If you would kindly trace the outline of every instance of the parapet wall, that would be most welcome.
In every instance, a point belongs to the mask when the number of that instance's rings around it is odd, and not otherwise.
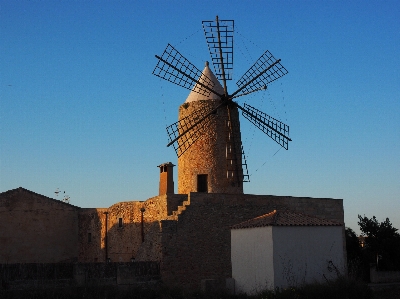
[[[0,263],[24,263],[28,262],[41,263],[68,262],[74,261],[103,263],[108,258],[113,262],[148,261],[160,261],[160,269],[163,282],[169,286],[176,286],[194,290],[199,289],[202,279],[213,279],[222,285],[231,275],[231,250],[230,227],[239,223],[270,212],[275,209],[286,209],[336,221],[344,225],[343,201],[339,199],[329,199],[260,195],[210,193],[166,194],[153,197],[143,202],[137,201],[120,202],[103,209],[83,209],[43,196],[22,188],[0,193]]]
[[[22,188],[17,188],[0,194],[0,263],[30,263],[39,261],[43,263],[68,262],[76,261],[78,257],[78,216],[80,208],[33,192]]]
[[[200,288],[201,279],[214,279],[219,281],[221,285],[225,284],[225,279],[231,277],[231,250],[230,227],[241,222],[263,215],[275,209],[286,209],[336,221],[344,224],[343,201],[340,199],[328,199],[259,195],[231,194],[216,194],[190,193],[189,198],[190,204],[178,217],[178,221],[162,221],[162,250],[161,273],[163,282],[170,286],[177,286],[194,290]]]
[[[128,262],[132,259],[143,261],[159,261],[161,253],[158,240],[160,230],[159,221],[165,219],[175,211],[187,197],[187,195],[171,194],[165,194],[150,198],[145,201],[129,201],[117,203],[108,208],[96,209],[81,209],[79,216],[79,262],[104,262],[107,258],[114,262]],[[106,232],[106,217],[107,219],[107,235]],[[142,243],[142,228],[144,241]],[[143,225],[142,222],[142,208],[143,210]]]

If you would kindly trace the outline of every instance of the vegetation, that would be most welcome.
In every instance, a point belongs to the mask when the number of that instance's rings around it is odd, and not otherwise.
[[[130,298],[135,299],[156,299],[160,298],[165,299],[290,299],[307,299],[321,298],[328,299],[350,299],[354,298],[361,299],[366,299],[373,298],[373,294],[366,284],[359,281],[340,278],[335,281],[333,281],[322,284],[317,283],[296,288],[280,289],[273,291],[265,291],[256,296],[238,295],[231,295],[223,292],[209,293],[195,292],[189,293],[177,289],[157,288],[138,288],[127,290],[119,289],[114,286],[73,287],[61,289],[60,288],[11,291],[0,291],[0,297],[5,299],[12,298],[34,299],[39,298],[63,299],[75,298],[96,299],[100,298],[109,299],[126,299]]]
[[[361,247],[359,239],[355,232],[350,228],[346,228],[345,231],[346,240],[347,262],[348,273],[350,277],[364,280],[365,281],[369,281],[369,274],[370,268],[369,263],[365,257]]]
[[[359,238],[351,228],[346,228],[345,232],[346,238],[346,243],[348,270],[350,277],[354,277],[361,278],[365,281],[369,281],[370,264],[375,264],[378,270],[391,271],[391,270],[400,271],[400,235],[397,231],[399,230],[393,227],[389,219],[387,217],[384,222],[379,222],[375,216],[370,218],[358,215],[358,222],[364,241],[363,247],[361,247]]]
[[[306,285],[302,287],[274,291],[266,291],[259,297],[254,297],[254,299],[258,298],[267,299],[343,299],[350,299],[354,298],[361,299],[373,298],[373,294],[366,284],[359,280],[349,279],[340,276],[337,280],[324,283],[317,283]]]
[[[400,270],[400,235],[397,228],[394,228],[388,218],[380,224],[374,215],[370,220],[367,216],[362,217],[358,214],[358,223],[363,236],[365,237],[365,246],[363,249],[363,255],[364,262],[372,263],[376,263],[379,270]]]

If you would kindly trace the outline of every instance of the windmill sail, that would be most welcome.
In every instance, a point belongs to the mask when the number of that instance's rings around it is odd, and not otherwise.
[[[167,127],[167,131],[170,143],[169,145],[172,144],[178,157],[179,157],[188,150],[191,145],[204,135],[208,128],[208,126],[214,114],[210,113],[214,110],[214,106],[210,106],[209,109],[200,109],[195,111],[191,114],[184,118],[183,118]]]
[[[276,60],[274,56],[267,50],[239,80],[236,84],[242,92],[251,92],[262,88],[272,82],[287,74],[289,72],[280,64],[280,60]]]
[[[238,109],[242,110],[242,115],[263,132],[284,148],[288,150],[289,136],[289,126],[259,110],[249,105],[240,106],[233,99],[264,89],[272,82],[289,73],[269,51],[265,51],[260,57],[237,82],[238,89],[229,95],[227,87],[227,80],[232,80],[233,60],[233,42],[234,20],[219,20],[217,16],[215,21],[203,21],[203,27],[214,70],[214,74],[208,69],[208,62],[203,72],[198,69],[169,44],[161,57],[157,56],[158,62],[153,72],[156,76],[192,91],[186,101],[179,107],[179,121],[167,127],[169,142],[167,146],[173,145],[178,157],[178,175],[185,178],[179,181],[178,192],[185,193],[194,191],[199,192],[207,191],[225,193],[243,193],[243,182],[248,181],[247,164],[242,145]],[[209,182],[211,188],[196,187],[199,181],[204,182]]]
[[[289,137],[289,126],[278,120],[255,108],[245,103],[243,108],[237,105],[242,111],[242,115],[252,123],[263,132],[280,145],[287,150],[288,148],[288,142],[292,140]]]
[[[182,55],[172,46],[168,44],[161,57],[155,55],[159,60],[154,70],[153,69],[153,74],[163,79],[185,88],[192,90],[196,83],[197,86],[196,92],[205,96],[208,96],[213,89],[214,84],[211,79],[209,79],[205,75],[202,83],[198,84],[198,79],[202,74],[202,72],[188,60]]]
[[[203,21],[202,23],[211,58],[213,64],[216,77],[220,80],[224,80],[223,72],[225,69],[225,80],[232,80],[233,70],[233,44],[234,20],[218,20],[218,16],[217,19],[213,21]]]

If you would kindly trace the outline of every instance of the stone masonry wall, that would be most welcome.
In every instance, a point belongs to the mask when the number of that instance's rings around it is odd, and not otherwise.
[[[276,209],[287,209],[344,223],[343,203],[342,199],[328,199],[285,197],[262,195],[230,194],[214,194],[190,193],[189,197],[190,205],[178,216],[177,220],[162,221],[162,253],[161,272],[163,282],[169,286],[176,286],[194,290],[199,289],[202,279],[216,279],[222,287],[226,278],[231,277],[231,247],[230,230],[231,226],[264,214]]]
[[[108,258],[113,262],[128,262],[133,258],[138,261],[153,261],[160,260],[160,242],[158,241],[160,229],[159,221],[168,217],[187,197],[186,195],[169,194],[165,194],[150,198],[145,201],[130,201],[117,203],[108,208],[98,209],[82,209],[79,215],[79,262],[104,262],[106,258],[106,226],[105,222],[107,216],[107,250]],[[144,242],[142,242],[142,222],[141,218],[142,214],[141,209],[144,208],[143,217],[143,222]],[[122,227],[119,221],[120,217],[122,220]]]
[[[243,193],[242,176],[241,148],[237,149],[238,157],[239,176],[236,174],[229,178],[227,176],[227,142],[232,141],[232,136],[235,136],[237,147],[241,144],[240,139],[239,117],[237,108],[231,107],[231,116],[235,124],[234,128],[235,134],[229,134],[227,125],[228,115],[228,109],[224,106],[218,109],[217,113],[211,115],[203,121],[204,126],[199,125],[180,139],[180,147],[184,149],[183,141],[191,134],[200,136],[178,159],[178,194],[187,194],[191,192],[197,192],[197,174],[208,174],[208,193]],[[220,100],[202,100],[194,102],[185,103],[179,107],[179,119],[183,122],[185,117],[193,118],[192,114],[196,111],[208,111],[219,104]],[[181,126],[181,131],[187,129],[191,125]],[[195,139],[195,136],[188,139]],[[233,169],[238,168],[233,165]]]
[[[104,238],[105,232],[104,213],[107,209],[86,208],[88,209],[82,209],[79,214],[79,262],[105,262],[105,251]],[[90,241],[88,236],[89,232],[91,235]]]
[[[176,286],[194,290],[199,289],[202,279],[216,279],[222,286],[231,275],[230,230],[231,226],[277,209],[287,209],[344,223],[343,200],[337,199],[301,198],[280,196],[212,193],[168,194],[153,197],[143,202],[136,201],[120,202],[103,209],[82,209],[35,193],[22,188],[0,193],[0,263],[46,263],[79,261],[84,262],[105,262],[106,211],[107,213],[107,246],[108,256],[112,262],[129,262],[132,257],[139,261],[160,261],[160,269],[163,282],[169,286]],[[144,241],[142,243],[142,232],[141,211],[144,207],[143,217]],[[118,219],[122,217],[122,227]]]
[[[34,263],[38,262],[45,263],[71,262],[77,260],[78,256],[78,215],[80,208],[33,192],[22,188],[17,188],[0,194],[0,263]]]
[[[187,199],[187,195],[177,194],[167,194],[165,195],[159,196],[148,199],[145,203],[146,207],[146,211],[148,211],[148,215],[146,215],[146,226],[144,238],[144,242],[139,247],[136,259],[138,261],[161,261],[162,257],[161,238],[161,221],[170,218],[174,218],[173,214],[183,202],[183,201]],[[162,213],[158,212],[161,208]]]

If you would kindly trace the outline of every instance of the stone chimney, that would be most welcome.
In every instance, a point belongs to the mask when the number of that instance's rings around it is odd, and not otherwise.
[[[159,194],[159,195],[170,194],[174,194],[174,189],[173,172],[173,168],[175,165],[170,162],[169,162],[156,166],[160,168]]]

